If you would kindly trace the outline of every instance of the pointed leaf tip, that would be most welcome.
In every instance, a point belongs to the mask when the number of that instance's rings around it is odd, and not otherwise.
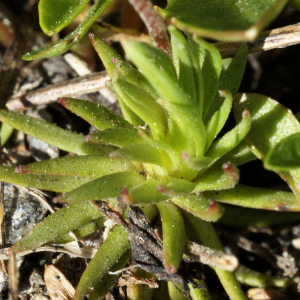
[[[229,177],[232,181],[233,183],[237,184],[239,180],[240,176],[239,169],[238,171],[237,167],[230,162],[226,162],[228,163],[224,163],[222,167],[227,177]]]
[[[26,166],[24,165],[22,165],[18,167],[15,169],[15,172],[20,173],[28,173],[28,170]]]
[[[175,274],[176,274],[177,270],[175,266],[167,262],[165,258],[163,261],[163,263],[165,268],[168,273],[172,275]]]
[[[128,189],[126,187],[122,187],[121,190],[121,197],[123,201],[124,202],[129,205],[135,204],[134,200],[132,198],[129,193]]]
[[[61,97],[57,99],[57,102],[63,106],[65,107],[67,99],[68,98],[62,97]]]

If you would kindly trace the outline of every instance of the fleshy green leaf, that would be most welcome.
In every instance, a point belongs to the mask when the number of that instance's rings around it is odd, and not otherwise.
[[[39,13],[39,19],[40,25],[45,34],[51,36],[57,33],[73,21],[77,15],[84,9],[86,5],[90,0],[41,0],[38,5]]]
[[[0,166],[0,180],[5,182],[30,188],[34,188],[38,189],[59,192],[68,192],[92,180],[92,178],[86,177],[81,177],[53,175],[42,175],[28,174],[16,173],[14,167],[8,167]]]
[[[157,95],[152,87],[147,81],[143,75],[135,68],[125,61],[123,59],[112,47],[100,38],[93,34],[89,34],[89,37],[93,45],[104,65],[111,79],[114,75],[114,71],[117,70],[122,73],[122,74],[129,82],[138,86],[146,91],[152,96],[156,99]]]
[[[92,144],[85,141],[85,136],[71,132],[60,128],[55,125],[47,123],[43,120],[25,116],[21,114],[8,111],[4,110],[0,110],[0,120],[5,123],[23,132],[57,147],[63,150],[77,154],[92,154],[107,155],[115,148],[110,146],[102,145]]]
[[[108,237],[101,246],[93,258],[84,272],[77,287],[73,300],[80,300],[84,299],[92,287],[102,280],[107,273],[119,260],[126,252],[129,249],[130,245],[128,238],[128,235],[125,229],[119,225],[116,225],[110,233]]]
[[[291,135],[283,139],[273,148],[269,151],[264,161],[264,166],[269,169],[281,171],[288,171],[292,169],[296,169],[300,167],[300,132]]]
[[[122,99],[130,109],[144,121],[150,127],[152,134],[155,139],[161,139],[163,140],[167,132],[168,122],[166,114],[162,107],[158,104],[154,98],[144,90],[138,86],[134,85],[123,79],[118,76],[112,80],[117,93],[122,97]]]
[[[64,38],[57,42],[49,45],[38,50],[35,50],[27,53],[21,57],[25,60],[32,60],[57,56],[62,54],[69,50],[72,46],[76,44],[87,32],[93,24],[98,18],[112,2],[112,0],[100,0],[94,4],[89,10],[86,15],[83,21],[72,33],[68,35]]]
[[[102,216],[102,215],[95,205],[90,202],[81,202],[83,203],[69,205],[62,208],[46,218],[40,223],[28,234],[11,247],[12,251],[16,253],[28,250],[34,249],[46,243],[54,240],[59,237],[64,235],[73,230],[79,227],[83,226],[93,220],[98,218]]]
[[[91,300],[101,300],[103,299],[119,276],[120,275],[112,275],[108,273],[101,279],[101,281],[96,283],[93,287],[93,289],[90,293],[89,298]],[[127,264],[131,257],[131,251],[127,250],[119,260],[112,267],[109,271],[111,272],[115,272],[120,270],[124,268]]]
[[[178,65],[178,69],[177,73],[179,85],[183,90],[190,98],[194,102],[198,103],[199,78],[200,74],[200,67],[198,62],[186,38],[176,29],[171,25],[168,30],[169,30],[171,36],[172,46],[173,52],[177,53],[176,57],[173,57],[173,61]]]
[[[241,83],[245,70],[247,61],[248,49],[247,44],[242,44],[235,55],[230,64],[221,74],[220,81],[219,80],[218,90],[225,90],[230,92],[233,97],[237,92]],[[215,93],[215,95],[207,114],[205,117],[205,125],[208,121],[213,115],[221,106],[223,103],[223,97],[219,93]]]
[[[129,146],[135,144],[141,144],[145,143],[144,141],[138,133],[137,130],[133,130],[125,128],[110,128],[100,132],[96,132],[91,134],[86,137],[86,140],[92,143],[96,143],[116,146],[119,147],[124,147]]]
[[[203,109],[203,117],[204,119],[214,98],[217,89],[220,76],[222,68],[222,58],[220,53],[215,47],[205,40],[195,36],[194,40],[197,44],[199,49],[199,62],[201,67],[203,79],[204,98]]]
[[[157,204],[161,217],[162,221],[163,235],[163,262],[167,272],[171,274],[175,274],[181,262],[183,253],[184,252],[186,239],[185,234],[184,221],[180,212],[178,208],[174,204],[166,202]]]
[[[238,280],[242,283],[248,285],[256,287],[286,287],[291,285],[295,285],[296,283],[292,278],[288,278],[278,277],[273,276],[264,274],[251,269],[246,267],[242,265],[241,264],[235,272],[236,275]]]
[[[129,170],[136,170],[135,166],[129,161],[116,158],[105,157],[97,155],[87,155],[83,156],[69,156],[53,159],[43,161],[21,166],[16,169],[17,172],[22,173],[52,175],[60,175],[86,177],[93,178],[97,178],[105,175],[124,171]]]
[[[159,13],[165,18],[169,20],[178,28],[204,37],[228,41],[251,41],[255,39],[260,31],[276,17],[287,2],[286,0],[239,0],[229,1],[217,0],[213,1],[207,0],[203,0],[200,2],[196,0],[169,0],[168,5],[166,9],[158,9]]]
[[[139,42],[123,40],[122,44],[125,50],[126,56],[141,70],[143,74],[153,87],[161,98],[172,103],[175,103],[185,105],[190,103],[191,101],[189,98],[178,85],[175,71],[171,61],[169,57],[163,52],[159,50],[155,49],[155,54],[153,51],[154,48],[148,45]],[[163,61],[164,66],[159,65]],[[170,71],[170,69],[172,65],[173,71]],[[170,61],[167,63],[165,62]]]
[[[117,157],[127,159],[131,161],[143,162],[158,165],[162,167],[163,167],[168,164],[170,164],[168,156],[158,149],[153,147],[149,145],[138,144],[134,144],[115,151],[110,154],[111,157]]]
[[[249,131],[251,127],[251,116],[249,112],[250,111],[245,110],[242,114],[242,119],[238,125],[230,131],[220,138],[214,142],[213,143],[206,153],[206,157],[207,156],[215,160],[219,158],[228,152],[236,147],[245,137]]]
[[[121,196],[121,190],[123,187],[130,188],[139,185],[144,182],[144,177],[137,172],[131,171],[122,172],[108,175],[106,175],[94,180],[83,185],[79,188],[73,190],[58,197],[57,196],[57,201],[69,202],[73,202],[89,200],[103,200],[107,198],[112,198]]]
[[[214,222],[221,218],[224,212],[224,208],[213,200],[210,200],[200,195],[201,196],[191,195],[187,195],[189,196],[174,197],[170,200],[174,203],[181,208],[191,213],[197,217],[209,222]]]
[[[4,123],[2,123],[1,128],[1,146],[3,146],[11,136],[14,130],[14,128]]]
[[[223,247],[216,231],[211,223],[202,220],[193,216],[192,214],[184,212],[183,214],[185,218],[186,232],[190,235],[189,239],[191,239],[196,242],[217,250],[223,251]],[[247,300],[238,282],[234,273],[215,267],[214,269],[216,272],[222,284],[230,299],[235,300]]]
[[[246,135],[246,141],[249,145],[252,152],[260,159],[264,160],[269,151],[277,145],[281,140],[293,134],[300,132],[300,124],[291,112],[280,104],[266,96],[255,94],[239,94],[234,101],[234,114],[237,121],[240,121],[241,112],[246,109],[250,111],[253,120],[250,132]],[[300,178],[300,171],[296,170],[284,171],[280,172],[275,170],[275,172],[287,182],[300,201],[300,188],[299,184]]]
[[[267,189],[252,187],[241,185],[237,185],[232,189],[215,192],[215,191],[204,192],[203,195],[208,198],[216,200],[219,202],[241,206],[250,208],[263,209],[273,210],[278,211],[300,211],[300,207],[296,197],[293,193],[289,192]]]
[[[211,190],[215,190],[226,189],[234,187],[238,183],[239,177],[239,171],[234,166],[234,165],[238,166],[244,164],[253,160],[257,159],[251,151],[245,142],[242,141],[238,146],[226,154],[215,163],[208,169],[204,170],[194,181],[197,185],[194,192],[200,191]],[[227,165],[229,161],[231,164]]]
[[[225,91],[220,91],[221,95],[221,96],[225,97],[225,99],[222,105],[219,110],[216,111],[212,117],[208,120],[207,124],[205,124],[207,134],[206,145],[206,150],[208,149],[215,138],[221,130],[226,122],[232,107],[232,96],[229,92]]]
[[[79,116],[100,130],[104,130],[110,128],[122,128],[133,129],[133,126],[129,123],[123,118],[121,116],[102,105],[89,101],[70,98],[61,98],[57,101],[66,108]]]
[[[127,189],[122,189],[122,198],[124,202],[130,205],[138,205],[143,204],[147,205],[152,204],[156,204],[163,201],[168,199],[169,197],[161,193],[158,188],[160,184],[166,184],[166,181],[164,180],[159,181],[151,177],[148,178],[148,179],[141,184],[129,190]]]

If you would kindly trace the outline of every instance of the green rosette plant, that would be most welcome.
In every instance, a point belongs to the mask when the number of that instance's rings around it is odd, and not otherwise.
[[[56,197],[56,201],[68,204],[42,221],[27,235],[10,248],[16,253],[37,248],[47,243],[61,243],[70,241],[69,232],[74,230],[79,238],[97,230],[90,222],[95,220],[102,225],[105,218],[96,201],[107,202],[110,208],[116,207],[119,196],[128,206],[139,206],[151,221],[159,212],[162,223],[163,249],[163,265],[167,275],[177,274],[183,259],[187,240],[191,240],[215,250],[224,251],[212,223],[221,220],[231,220],[236,226],[235,214],[251,215],[251,209],[237,211],[230,206],[223,207],[219,202],[258,209],[299,211],[299,204],[294,193],[256,188],[239,185],[239,173],[238,166],[259,158],[263,159],[271,147],[293,131],[299,131],[299,124],[292,114],[273,100],[261,95],[236,95],[234,109],[237,125],[225,134],[220,134],[227,120],[233,104],[233,98],[239,87],[245,67],[248,47],[243,43],[231,61],[223,61],[217,49],[203,39],[185,35],[173,27],[169,27],[172,47],[172,58],[162,51],[147,44],[125,39],[121,41],[127,57],[138,69],[126,62],[105,42],[93,34],[88,36],[103,62],[111,79],[110,86],[117,94],[123,117],[99,104],[70,98],[58,99],[59,103],[84,119],[98,130],[85,137],[40,120],[4,110],[0,110],[0,121],[75,155],[58,158],[16,167],[0,166],[0,180],[18,185],[61,193]],[[80,281],[73,299],[78,300],[89,294],[90,299],[102,299],[115,281],[118,275],[111,273],[125,267],[131,256],[128,231],[119,224],[114,227],[89,264]],[[242,267],[236,273],[240,281],[250,284],[265,286],[272,282],[273,286],[283,287],[295,283],[289,279],[272,280],[267,276]],[[218,266],[213,266],[229,297],[235,300],[246,299],[235,274]],[[132,299],[158,299],[153,290],[132,284],[127,290]],[[211,299],[203,281],[197,286],[188,284],[188,296],[194,299]],[[299,219],[299,214],[272,213],[263,215],[251,223],[258,224],[263,220],[265,225],[276,214],[275,221]],[[292,170],[281,173],[298,196],[297,171]],[[168,291],[170,299],[181,299],[180,286],[175,287],[169,282],[167,288],[161,280],[159,289]],[[285,134],[270,129],[267,135],[265,114],[272,108],[269,115],[274,128],[291,124]],[[257,135],[253,134],[253,129],[261,132]],[[273,144],[268,143],[273,136]]]

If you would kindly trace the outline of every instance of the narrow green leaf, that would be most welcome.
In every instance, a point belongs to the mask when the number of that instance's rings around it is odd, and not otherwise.
[[[60,55],[64,53],[70,49],[74,45],[80,41],[81,39],[88,31],[93,24],[112,2],[112,0],[100,0],[93,5],[89,10],[86,15],[83,21],[72,33],[68,35],[63,39],[55,43],[49,45],[40,49],[29,52],[23,55],[22,59],[27,60],[32,60],[52,57]]]
[[[11,247],[12,251],[16,253],[28,250],[34,249],[46,243],[54,240],[59,237],[60,237],[77,228],[83,226],[93,220],[98,218],[102,216],[102,215],[95,205],[90,202],[83,202],[78,204],[73,204],[65,206],[46,218],[40,223],[35,227],[34,227],[30,233],[24,236],[24,237]]]
[[[158,8],[159,13],[179,29],[209,38],[230,41],[251,41],[255,39],[261,30],[271,22],[280,12],[287,2],[286,0],[255,0],[250,2],[246,0],[223,1],[219,0],[212,1],[208,0],[203,0],[200,2],[196,0],[173,0],[168,2],[167,9]]]
[[[114,159],[109,157],[96,155],[87,155],[83,156],[69,156],[53,159],[43,161],[21,166],[16,169],[17,172],[22,173],[52,175],[60,175],[80,177],[97,178],[105,175],[124,171],[129,170],[135,170],[136,168],[130,161],[114,158]]]
[[[211,300],[211,298],[207,287],[205,281],[196,281],[197,283],[204,287],[206,287],[206,291],[205,289],[195,288],[193,288],[191,284],[189,285],[190,291],[190,295],[192,299],[193,300]]]
[[[170,164],[168,156],[158,149],[153,147],[149,145],[137,144],[129,146],[119,149],[115,151],[110,154],[111,157],[117,157],[127,159],[131,161],[134,161],[154,164],[163,167],[166,165]]]
[[[163,232],[163,261],[165,268],[169,274],[175,274],[181,262],[183,253],[184,252],[186,239],[185,234],[184,222],[181,214],[178,208],[173,204],[168,202],[158,203],[157,206],[161,216]]]
[[[296,212],[273,211],[265,210],[248,208],[232,205],[228,205],[224,203],[225,211],[222,217],[219,222],[228,226],[239,227],[255,226],[256,227],[268,227],[290,223],[297,222],[299,223],[300,219],[300,213]]]
[[[45,34],[51,36],[57,33],[73,21],[79,13],[84,9],[86,5],[90,0],[63,0],[65,1],[57,0],[41,0],[38,5],[39,13],[39,19],[40,25]]]
[[[193,159],[185,152],[182,153],[182,158],[187,166],[192,169],[200,171],[208,167],[213,161],[213,159],[203,156],[202,157],[194,158]]]
[[[53,175],[42,175],[28,174],[16,173],[14,167],[0,166],[0,180],[9,183],[25,187],[38,189],[59,192],[68,192],[92,180],[92,178],[88,177],[81,177]]]
[[[291,135],[283,139],[273,148],[268,152],[264,161],[264,166],[269,169],[281,171],[288,171],[294,169],[300,168],[300,132]]]
[[[208,121],[205,125],[206,129],[206,137],[207,135],[206,144],[206,150],[205,148],[206,152],[215,138],[219,133],[224,126],[227,120],[232,107],[232,96],[229,92],[225,91],[220,91],[221,96],[225,97],[225,99],[222,105],[219,110],[217,110],[214,114]]]
[[[73,232],[79,240],[80,239],[92,233],[104,227],[104,222],[108,219],[104,216],[100,217],[87,224],[82,226],[77,229],[73,230]],[[69,243],[74,241],[76,240],[70,236],[72,235],[68,234],[67,234],[60,236],[49,242],[51,244],[62,244]]]
[[[1,140],[1,146],[3,146],[11,136],[14,130],[14,128],[4,123],[2,123],[1,126],[1,134],[0,132]]]
[[[219,238],[212,224],[204,221],[196,217],[189,213],[183,212],[184,218],[185,216],[186,232],[191,236],[187,238],[216,250],[223,251],[223,247]],[[214,268],[222,284],[230,299],[235,300],[247,300],[238,282],[234,273],[223,270],[219,268]]]
[[[167,133],[168,126],[168,122],[166,114],[162,107],[158,104],[154,98],[144,90],[137,86],[132,84],[118,76],[113,79],[113,83],[117,93],[122,97],[122,99],[130,109],[144,121],[150,127],[152,134],[155,139],[159,139],[163,140]]]
[[[250,111],[244,110],[242,114],[242,119],[238,125],[230,131],[220,138],[214,142],[213,143],[206,153],[206,157],[207,156],[215,160],[221,157],[228,152],[236,147],[245,137],[249,131],[251,127],[251,116],[249,112]]]
[[[242,283],[250,286],[259,287],[286,287],[292,285],[296,285],[297,283],[291,278],[276,277],[274,276],[264,274],[251,269],[246,267],[247,266],[240,265],[236,271],[235,272],[236,275],[238,280]]]
[[[197,217],[209,222],[214,222],[221,218],[224,212],[224,208],[213,200],[210,200],[200,195],[199,196],[193,195],[187,195],[189,196],[174,197],[170,200],[174,203],[181,208],[191,213]]]
[[[215,192],[216,191],[208,191],[203,193],[204,196],[221,202],[250,208],[263,209],[273,210],[278,211],[300,211],[300,207],[296,197],[293,193],[289,192],[266,189],[241,185],[237,185],[232,189]]]
[[[203,156],[205,148],[206,138],[206,131],[200,115],[198,109],[193,105],[185,106],[173,104],[163,100],[164,99],[159,99],[158,103],[162,105],[170,114],[170,118],[174,120],[183,131],[185,131],[185,141],[178,141],[178,143],[181,143],[184,149],[180,152],[184,151],[188,153],[192,157],[199,157]],[[169,135],[173,135],[177,133],[172,131],[172,127],[170,126]],[[170,137],[171,139],[175,139],[179,137],[175,135],[174,137]]]
[[[178,196],[190,194],[194,189],[195,188],[195,184],[187,180],[177,178],[169,177],[167,179],[167,184],[164,185],[162,182],[157,188],[160,192],[168,196]]]
[[[86,137],[87,142],[102,144],[111,145],[119,147],[124,147],[129,146],[135,144],[141,144],[145,143],[144,141],[135,129],[119,128],[110,128],[103,131],[90,134]]]
[[[159,50],[155,49],[157,57],[153,57],[151,52],[153,47],[139,42],[123,40],[122,44],[128,58],[130,60],[141,70],[143,74],[150,83],[154,88],[160,97],[169,102],[174,103],[185,105],[189,105],[191,101],[187,95],[183,91],[179,86],[177,80],[175,70],[172,71],[168,70],[172,67],[166,67],[162,69],[160,64],[157,64],[157,60],[166,64],[165,60],[169,61],[170,59],[165,53]],[[173,70],[174,68],[171,61],[167,62],[168,66],[172,65]]]
[[[57,197],[56,200],[63,202],[73,202],[91,200],[103,200],[107,198],[112,198],[121,196],[121,190],[123,187],[130,188],[139,185],[144,182],[144,177],[137,172],[133,171],[127,171],[103,176],[99,178],[89,182],[76,189]]]
[[[239,121],[240,119],[241,112],[246,109],[250,111],[253,120],[251,129],[246,138],[246,141],[249,145],[252,152],[260,159],[264,160],[269,151],[277,145],[283,139],[293,134],[300,132],[300,124],[291,112],[280,104],[266,96],[255,94],[241,94],[236,96],[233,107],[236,120]],[[300,180],[300,171],[296,170],[284,171],[280,172],[275,170],[275,172],[287,182],[300,201],[300,188],[299,184]]]
[[[195,42],[197,43],[199,48],[204,52],[199,58],[201,65],[200,63],[203,79],[204,97],[203,110],[203,119],[204,119],[210,107],[217,89],[221,72],[222,66],[222,60],[220,52],[212,45],[199,37],[194,37]]]
[[[122,117],[104,106],[100,104],[89,101],[70,98],[61,98],[57,101],[66,108],[79,116],[100,130],[104,130],[110,128],[124,128],[131,129],[134,127],[129,123]]]
[[[118,279],[119,275],[112,275],[108,273],[98,282],[93,286],[93,290],[90,292],[89,296],[89,300],[102,300],[108,292],[109,290],[117,279]],[[112,267],[109,271],[111,272],[115,272],[120,270],[124,268],[127,264],[131,257],[131,251],[127,250],[119,260]]]
[[[66,151],[81,155],[88,154],[92,154],[107,155],[115,148],[109,146],[92,144],[85,141],[85,136],[71,132],[60,128],[55,125],[47,123],[43,120],[25,116],[21,114],[8,111],[4,110],[0,110],[0,120],[5,123],[23,132],[39,139]]]
[[[221,77],[219,83],[218,90],[226,90],[230,92],[233,97],[237,93],[245,71],[247,61],[248,49],[247,44],[242,44],[239,48],[231,62],[228,68],[222,72]],[[211,105],[205,118],[205,125],[213,115],[220,107],[223,103],[222,97],[219,93],[215,93],[215,96]]]
[[[178,66],[178,79],[179,85],[188,96],[190,97],[191,101],[198,102],[197,87],[198,89],[198,75],[200,71],[199,63],[196,71],[194,68],[196,63],[198,63],[194,55],[186,38],[174,27],[170,26],[168,30],[171,36],[172,45],[175,46],[176,52],[178,57],[176,57]]]
[[[82,300],[88,293],[92,287],[102,280],[109,270],[117,263],[130,247],[130,244],[128,239],[128,235],[125,229],[119,225],[116,225],[93,258],[84,272],[77,287],[73,300]]]
[[[114,75],[114,71],[117,70],[122,73],[122,74],[129,82],[138,86],[143,89],[156,99],[157,95],[153,88],[141,73],[122,58],[110,45],[100,38],[91,33],[90,32],[89,37],[93,45],[104,65],[111,79]]]
[[[208,170],[204,170],[194,181],[197,185],[194,192],[209,190],[215,190],[226,189],[234,187],[238,183],[239,177],[239,171],[234,166],[238,166],[244,164],[253,160],[257,159],[251,151],[245,142],[242,141],[238,146],[226,154],[221,158],[214,163]],[[231,162],[229,166],[227,162]]]
[[[156,204],[163,201],[171,197],[169,197],[161,193],[158,188],[160,184],[164,184],[167,182],[164,180],[157,180],[151,177],[148,178],[148,179],[141,184],[134,187],[129,190],[123,188],[122,191],[122,197],[123,201],[129,205],[137,205],[146,204],[144,205]]]

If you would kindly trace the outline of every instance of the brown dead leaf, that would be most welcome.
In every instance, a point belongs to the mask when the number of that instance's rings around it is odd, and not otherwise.
[[[75,293],[75,289],[74,288],[67,279],[61,271],[52,265],[46,265],[45,269],[44,278],[51,300],[71,300],[73,297]]]

